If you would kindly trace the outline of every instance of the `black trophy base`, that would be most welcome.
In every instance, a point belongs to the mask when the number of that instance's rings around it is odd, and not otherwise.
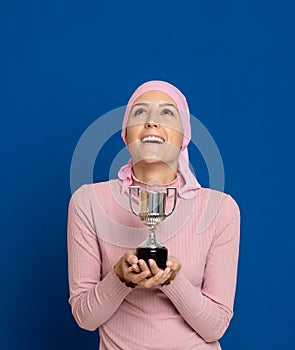
[[[149,266],[148,260],[151,259],[155,260],[159,268],[164,270],[166,267],[166,263],[168,255],[168,251],[167,248],[163,247],[154,248],[146,247],[139,247],[137,248],[136,249],[136,254],[138,258],[139,259],[143,259],[147,264]]]

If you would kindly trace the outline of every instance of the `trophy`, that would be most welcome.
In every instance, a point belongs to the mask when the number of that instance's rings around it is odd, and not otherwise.
[[[148,259],[154,259],[160,269],[166,269],[166,263],[168,254],[168,250],[158,240],[155,233],[155,227],[173,213],[176,205],[177,191],[176,187],[168,187],[165,192],[163,191],[158,192],[150,191],[141,191],[139,186],[129,186],[129,200],[131,209],[133,213],[140,218],[143,223],[149,227],[149,235],[145,241],[136,248],[136,254],[139,259],[143,259],[148,264]],[[170,212],[166,214],[165,212],[166,206],[166,198],[168,195],[170,190],[174,191],[174,199],[173,206]],[[139,198],[139,212],[135,211],[132,200],[132,193],[133,189],[137,191],[137,195]]]

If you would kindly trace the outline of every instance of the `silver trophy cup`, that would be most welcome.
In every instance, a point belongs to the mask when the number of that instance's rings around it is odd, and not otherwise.
[[[146,240],[136,248],[136,254],[139,259],[143,259],[148,264],[148,259],[154,259],[160,269],[165,269],[168,254],[168,250],[158,240],[155,234],[155,227],[173,213],[176,205],[177,191],[176,187],[168,187],[165,192],[141,191],[139,186],[129,186],[129,200],[131,209],[134,214],[140,218],[143,223],[149,227],[150,233]],[[170,190],[174,191],[174,199],[173,206],[170,212],[166,214],[166,198],[168,195]],[[132,193],[135,189],[139,198],[139,210],[138,212],[133,208]]]

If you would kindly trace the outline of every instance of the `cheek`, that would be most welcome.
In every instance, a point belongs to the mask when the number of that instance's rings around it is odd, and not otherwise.
[[[133,136],[129,134],[131,133],[126,132],[125,142],[126,142],[127,147],[129,147],[130,143],[132,143],[133,142],[132,137]]]
[[[171,133],[169,138],[171,143],[175,146],[180,149],[182,147],[183,141],[183,137],[182,133],[174,131],[172,132]]]
[[[137,140],[139,135],[139,127],[137,126],[130,126],[126,128],[126,135],[125,137],[127,145]]]
[[[178,148],[181,148],[183,143],[183,135],[181,134],[178,135],[177,144]]]

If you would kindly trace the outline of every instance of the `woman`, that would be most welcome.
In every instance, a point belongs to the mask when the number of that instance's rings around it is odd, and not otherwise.
[[[68,245],[70,302],[73,315],[80,327],[89,330],[100,329],[100,349],[182,349],[221,349],[218,341],[226,331],[232,317],[236,283],[239,243],[240,221],[239,207],[230,195],[201,187],[189,169],[187,147],[190,140],[189,110],[185,97],[175,86],[162,81],[150,81],[137,88],[129,100],[123,121],[122,136],[133,158],[119,170],[118,179],[102,183],[83,185],[73,195],[69,204],[68,227]],[[157,235],[168,249],[169,255],[165,270],[159,269],[155,261],[150,260],[148,265],[134,254],[134,248],[147,236],[147,230],[137,217],[131,213],[128,201],[128,189],[130,185],[138,185],[143,188],[156,185],[177,187],[178,193],[177,203],[174,213],[162,224],[157,227]],[[173,197],[168,195],[167,206],[171,205]]]

